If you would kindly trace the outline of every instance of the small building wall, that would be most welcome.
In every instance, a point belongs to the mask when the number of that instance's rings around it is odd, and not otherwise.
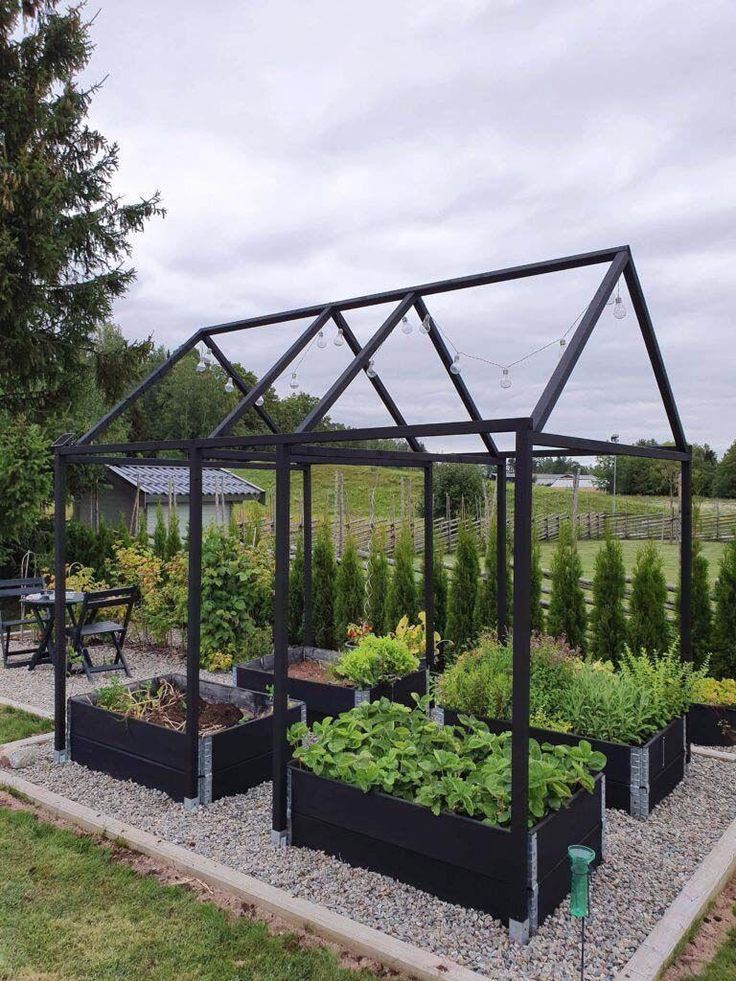
[[[109,479],[99,485],[96,501],[94,489],[83,492],[74,499],[73,514],[75,519],[89,526],[96,526],[96,512],[99,511],[99,520],[109,526],[118,525],[122,519],[127,527],[130,527],[136,493],[136,489],[114,475],[109,475]]]

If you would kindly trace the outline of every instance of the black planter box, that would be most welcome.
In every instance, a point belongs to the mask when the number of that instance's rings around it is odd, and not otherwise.
[[[691,705],[688,715],[688,741],[696,745],[711,746],[731,746],[736,745],[736,708],[718,706],[696,703]]]
[[[455,904],[487,912],[513,927],[518,938],[526,940],[569,893],[570,873],[567,846],[581,843],[596,850],[596,866],[602,859],[605,817],[603,779],[599,774],[593,795],[581,789],[563,809],[551,813],[529,830],[528,922],[512,921],[512,911],[518,899],[517,863],[510,830],[488,826],[477,820],[444,812],[436,816],[427,808],[375,791],[365,794],[355,787],[320,776],[302,768],[295,761],[289,764],[292,844],[324,851],[352,865],[378,871]]]
[[[608,761],[604,769],[606,806],[626,811],[634,817],[646,819],[654,807],[664,799],[685,777],[687,752],[686,716],[675,719],[642,746],[633,746],[593,739],[572,733],[564,733],[531,727],[530,736],[540,742],[572,745],[585,738],[595,750],[603,753]],[[457,725],[459,712],[448,709],[435,708],[431,711],[436,721]],[[492,732],[499,733],[511,729],[509,721],[483,718]]]
[[[118,779],[129,779],[148,787],[163,791],[175,800],[183,801],[185,796],[186,734],[157,724],[129,718],[97,706],[95,692],[71,697],[68,704],[69,745],[71,759],[92,769],[105,772]],[[199,738],[199,801],[204,804],[232,794],[240,793],[271,778],[273,734],[273,717],[269,715]],[[270,706],[270,698],[262,693],[239,690],[227,685],[200,681],[200,691],[203,699],[221,702],[232,702],[247,709],[259,711]],[[186,689],[186,678],[182,675],[172,674],[129,684],[128,689],[135,690],[146,684],[166,679],[180,688]],[[289,724],[302,718],[302,706],[293,702],[287,711]]]
[[[351,709],[362,702],[371,702],[385,697],[402,704],[413,706],[412,692],[423,696],[427,689],[427,674],[422,661],[420,669],[405,676],[392,683],[383,683],[363,691],[351,686],[324,683],[296,678],[288,678],[288,695],[307,704],[307,722],[321,721],[327,716],[336,716]],[[273,685],[274,654],[270,654],[233,667],[235,685],[240,688],[264,692]],[[289,647],[289,664],[307,659],[333,663],[339,658],[337,652],[311,647]]]

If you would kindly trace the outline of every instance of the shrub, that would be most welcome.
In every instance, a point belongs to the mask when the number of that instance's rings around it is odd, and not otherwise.
[[[313,590],[312,611],[314,639],[317,647],[332,649],[336,648],[335,635],[335,623],[334,600],[336,572],[333,545],[329,525],[324,520],[318,528],[313,549],[313,572],[312,576]]]
[[[475,642],[478,630],[477,618],[480,566],[476,537],[471,527],[466,523],[461,523],[458,532],[455,559],[449,595],[447,631],[447,636],[454,643],[456,652],[464,649]]]
[[[715,609],[713,621],[713,637],[711,669],[716,678],[731,677],[736,673],[736,538],[725,544],[714,589]]]
[[[364,792],[381,791],[429,808],[435,815],[443,811],[465,815],[492,825],[508,825],[511,814],[511,733],[491,734],[484,724],[468,718],[460,727],[438,726],[427,717],[428,699],[422,699],[414,710],[383,699],[372,703],[364,703],[334,719],[314,724],[310,738],[303,722],[291,727],[288,740],[296,746],[294,756],[306,769],[360,788]],[[584,741],[575,746],[545,747],[530,739],[529,754],[529,825],[533,824],[550,811],[560,809],[580,787],[593,792],[594,774],[605,766],[605,757]]]
[[[164,560],[167,558],[167,553],[168,531],[164,517],[163,509],[160,501],[156,504],[155,515],[155,523],[152,541],[153,552],[159,559]]]
[[[704,665],[711,650],[713,618],[712,612],[709,581],[709,564],[699,539],[692,539],[692,572],[691,595],[691,635],[693,660],[697,666]],[[678,584],[675,606],[679,613],[681,609],[681,584]]]
[[[304,539],[303,534],[300,530],[296,540],[295,553],[290,565],[289,582],[288,634],[290,643],[299,644],[303,642],[304,615]]]
[[[571,646],[583,651],[585,647],[585,638],[587,622],[584,593],[580,585],[582,569],[571,524],[565,521],[560,527],[559,537],[552,560],[550,602],[547,619],[547,630],[550,635],[564,637]]]
[[[404,525],[398,535],[394,552],[394,567],[391,583],[389,604],[391,629],[395,626],[403,616],[407,616],[411,622],[415,621],[418,613],[417,589],[414,572],[414,548],[413,537],[409,525]]]
[[[166,559],[172,559],[182,548],[182,543],[180,534],[180,530],[178,510],[176,507],[171,507],[168,513],[168,523],[166,543]]]
[[[366,586],[365,617],[377,635],[385,634],[390,628],[388,622],[389,580],[389,567],[385,552],[385,539],[381,532],[374,530],[371,538],[370,547],[366,570]]]
[[[420,658],[425,656],[426,648],[426,615],[423,610],[418,615],[418,623],[410,624],[407,617],[402,618],[397,625],[394,633],[394,637],[406,644],[410,652]],[[439,633],[435,630],[433,636],[435,649],[441,638]]]
[[[631,593],[629,604],[629,647],[636,653],[662,653],[668,649],[670,632],[666,614],[666,603],[668,594],[661,556],[654,542],[648,542],[638,550],[633,571]]]
[[[450,514],[455,515],[463,512],[474,514],[483,502],[483,479],[481,467],[472,464],[441,463],[434,467],[433,486],[433,517],[444,517],[446,513],[448,496],[450,505]]]
[[[347,628],[349,624],[359,621],[363,617],[365,598],[365,581],[354,538],[348,535],[336,573],[335,616],[338,645],[344,645],[347,635]]]
[[[693,702],[723,707],[736,707],[736,681],[730,678],[719,680],[709,677],[698,677],[695,682],[693,690]]]
[[[380,683],[395,680],[419,668],[419,658],[410,653],[406,643],[395,638],[367,635],[360,640],[355,649],[344,652],[334,668],[335,674],[348,680],[361,689],[368,689]]]
[[[593,607],[590,617],[589,651],[594,657],[618,663],[626,644],[627,626],[624,608],[625,586],[625,570],[622,546],[608,534],[596,557],[592,591],[593,595]]]

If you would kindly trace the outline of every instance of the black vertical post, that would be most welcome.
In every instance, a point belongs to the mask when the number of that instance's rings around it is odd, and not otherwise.
[[[189,516],[188,531],[189,565],[187,645],[186,740],[187,749],[186,767],[185,807],[195,807],[199,802],[199,744],[198,721],[201,602],[202,504],[202,456],[200,448],[191,449],[189,460]]]
[[[499,640],[503,643],[506,639],[507,583],[506,577],[507,563],[506,555],[507,547],[507,507],[506,484],[506,461],[500,461],[497,466],[496,495],[497,493],[496,513],[497,550],[496,555],[497,590],[497,620]]]
[[[432,463],[424,467],[424,600],[426,641],[425,652],[427,667],[430,672],[434,667],[434,634],[435,630],[434,623],[435,618],[434,603],[433,574],[434,551],[433,546],[433,480]]]
[[[67,758],[66,735],[66,643],[65,620],[66,609],[65,604],[66,577],[65,536],[66,476],[64,459],[58,451],[54,454],[54,580],[55,584],[54,603],[54,697],[55,715],[54,738],[54,758],[56,762],[64,762]]]
[[[513,615],[512,762],[511,813],[511,828],[517,859],[518,890],[511,919],[517,923],[510,925],[512,935],[523,942],[527,941],[530,930],[529,917],[528,795],[528,768],[531,616],[530,595],[532,532],[532,444],[529,430],[519,430],[516,435],[515,480]]]
[[[692,645],[692,604],[691,600],[692,586],[692,538],[693,534],[692,519],[692,459],[681,462],[680,510],[681,514],[680,571],[680,641],[681,659],[691,661],[693,656]]]
[[[314,646],[312,611],[312,493],[311,466],[305,465],[303,471],[303,548],[304,552],[303,585],[304,594],[303,599],[304,608],[303,619],[303,641],[305,646]]]
[[[288,840],[287,805],[287,740],[286,733],[287,719],[288,631],[289,569],[290,466],[288,445],[278,445],[276,451],[275,571],[274,626],[273,759],[272,840],[276,845],[285,845]]]

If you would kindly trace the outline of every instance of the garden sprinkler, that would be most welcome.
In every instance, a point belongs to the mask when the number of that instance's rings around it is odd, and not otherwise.
[[[568,847],[568,854],[570,861],[571,873],[570,910],[572,916],[581,920],[581,956],[580,979],[584,981],[585,973],[585,920],[589,911],[589,881],[590,867],[595,858],[596,852],[587,846],[575,845]]]

